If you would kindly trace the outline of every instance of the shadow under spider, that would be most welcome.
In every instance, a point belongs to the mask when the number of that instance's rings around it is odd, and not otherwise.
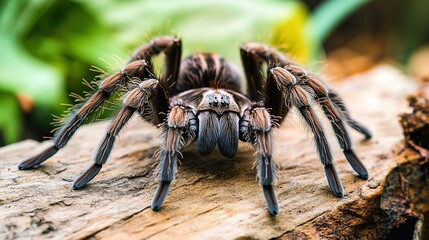
[[[229,179],[239,175],[256,175],[256,170],[252,168],[255,159],[254,152],[250,149],[240,149],[234,158],[228,158],[222,155],[217,149],[210,154],[205,156],[198,153],[196,149],[196,145],[192,144],[182,151],[183,157],[180,161],[181,163],[178,168],[178,173],[193,173],[205,176],[212,176],[215,178]]]

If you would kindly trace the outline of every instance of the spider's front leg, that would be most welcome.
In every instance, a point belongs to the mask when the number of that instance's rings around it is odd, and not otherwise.
[[[152,202],[152,208],[155,212],[160,209],[169,191],[171,182],[174,178],[176,172],[178,157],[180,154],[180,149],[188,145],[197,136],[198,128],[198,120],[192,110],[182,105],[174,105],[171,109],[168,115],[167,121],[165,125],[164,139],[164,143],[161,149],[155,154],[159,159],[159,163],[157,167],[156,175],[160,182]]]
[[[325,171],[331,191],[338,197],[343,196],[343,187],[333,164],[332,154],[322,126],[312,106],[314,102],[318,103],[322,108],[326,116],[330,121],[339,143],[347,160],[360,177],[364,179],[368,179],[368,172],[366,168],[352,148],[352,142],[344,123],[348,123],[351,127],[364,135],[366,139],[371,138],[371,132],[361,124],[351,118],[349,113],[339,95],[328,88],[318,79],[313,75],[308,73],[305,69],[289,60],[279,52],[263,44],[255,43],[248,43],[241,48],[241,54],[243,63],[248,81],[249,95],[252,97],[264,99],[265,106],[271,108],[271,114],[275,115],[280,117],[279,124],[284,120],[290,108],[293,106],[297,107],[300,114],[303,118],[313,134],[318,152],[321,160],[325,167]],[[264,81],[264,77],[261,72],[261,65],[265,62],[268,66],[268,71],[266,81]],[[260,95],[254,96],[256,92]]]
[[[159,96],[164,96],[163,102],[167,103],[166,93],[159,81],[155,79],[148,79],[139,84],[138,86],[127,93],[123,100],[123,106],[111,124],[107,132],[100,145],[94,158],[94,164],[79,176],[73,183],[73,189],[79,189],[83,187],[92,179],[96,176],[101,169],[103,164],[107,161],[113,147],[116,138],[121,130],[136,111],[141,111],[146,104],[152,105],[152,109],[166,108],[163,106],[159,105]]]
[[[240,132],[245,141],[254,143],[257,147],[258,151],[258,162],[257,160],[258,177],[263,189],[263,193],[270,213],[276,216],[279,212],[279,207],[277,197],[273,186],[276,179],[276,173],[275,175],[276,166],[272,156],[272,132],[271,134],[272,124],[271,117],[266,108],[261,103],[254,103],[253,105],[245,110],[241,119],[240,126]]]
[[[44,162],[65,146],[76,131],[83,123],[87,119],[89,115],[98,110],[107,99],[130,79],[136,77],[144,77],[148,76],[150,67],[145,60],[137,60],[125,66],[122,70],[107,77],[99,85],[99,87],[93,95],[76,111],[68,118],[66,122],[55,135],[52,145],[40,153],[21,162],[17,167],[21,170],[27,170]]]
[[[92,96],[78,109],[68,118],[66,122],[55,135],[52,145],[38,154],[25,160],[18,164],[18,169],[23,170],[30,169],[42,163],[58,152],[62,148],[65,146],[76,131],[83,123],[87,119],[89,115],[98,110],[106,100],[122,86],[124,86],[132,79],[142,80],[151,77],[153,70],[151,62],[152,57],[163,52],[166,54],[166,67],[161,81],[164,87],[169,88],[177,79],[180,64],[181,52],[181,40],[175,37],[168,36],[154,38],[150,43],[145,44],[135,51],[128,64],[119,71],[107,77],[100,83],[98,88]],[[167,109],[168,104],[163,104],[167,107],[158,109],[159,111],[152,116],[153,123],[158,124],[164,119],[164,115],[158,114]],[[168,94],[163,95],[168,96]]]

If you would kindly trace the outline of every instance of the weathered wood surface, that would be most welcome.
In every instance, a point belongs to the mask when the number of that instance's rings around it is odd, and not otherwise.
[[[380,198],[385,190],[386,178],[396,166],[408,161],[417,161],[413,158],[394,157],[403,138],[397,115],[407,110],[406,95],[414,91],[416,85],[391,67],[382,66],[362,75],[331,85],[342,94],[354,117],[368,126],[374,132],[374,139],[361,142],[362,136],[353,133],[356,151],[370,171],[369,181],[358,178],[344,157],[331,130],[326,125],[336,157],[336,166],[345,188],[345,198],[336,198],[330,193],[323,169],[309,136],[295,114],[276,133],[276,159],[280,166],[281,174],[276,188],[281,208],[280,214],[274,218],[269,215],[261,190],[255,178],[256,172],[252,167],[255,159],[254,150],[245,144],[241,144],[238,156],[231,160],[216,154],[207,157],[199,156],[192,147],[183,151],[183,159],[170,193],[160,212],[153,212],[149,206],[157,185],[152,176],[155,162],[152,157],[160,142],[157,129],[148,127],[137,119],[127,127],[117,143],[110,159],[101,172],[86,188],[76,191],[71,189],[71,181],[91,164],[91,157],[101,138],[108,123],[104,122],[82,127],[65,148],[37,169],[26,171],[18,171],[15,164],[47,146],[48,142],[39,143],[30,140],[8,146],[0,149],[0,239],[31,238],[80,239],[85,238],[104,239],[264,239],[280,237],[285,238],[324,238],[359,237],[378,238],[385,231],[376,218],[382,202]]]

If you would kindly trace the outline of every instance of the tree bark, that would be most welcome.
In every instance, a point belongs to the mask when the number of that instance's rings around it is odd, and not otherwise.
[[[115,146],[110,159],[103,167],[99,175],[83,190],[72,190],[71,183],[75,177],[92,164],[91,158],[109,123],[103,122],[88,125],[81,128],[65,148],[41,166],[33,170],[19,171],[16,167],[17,163],[48,146],[50,141],[40,143],[29,140],[8,146],[0,149],[0,239],[28,238],[83,239],[265,239],[273,238],[290,239],[326,239],[355,238],[378,239],[406,235],[420,237],[425,225],[422,213],[429,209],[423,200],[429,196],[427,166],[421,163],[420,155],[411,149],[405,148],[402,131],[398,121],[398,114],[408,111],[406,97],[417,89],[417,84],[390,67],[381,66],[366,73],[332,85],[343,97],[354,118],[368,126],[373,132],[374,138],[364,142],[362,136],[353,132],[354,148],[371,173],[368,180],[360,179],[345,159],[328,122],[324,121],[336,158],[335,164],[345,189],[345,196],[341,198],[334,197],[330,190],[311,138],[297,115],[293,114],[275,133],[275,158],[279,165],[280,174],[276,188],[280,205],[280,214],[274,217],[269,215],[260,185],[256,182],[256,170],[252,168],[255,159],[253,147],[240,143],[238,156],[229,160],[216,152],[208,156],[200,156],[192,145],[183,150],[183,158],[171,190],[161,210],[155,213],[149,206],[158,183],[153,178],[155,161],[152,156],[161,143],[157,129],[141,122],[139,117],[126,127]]]

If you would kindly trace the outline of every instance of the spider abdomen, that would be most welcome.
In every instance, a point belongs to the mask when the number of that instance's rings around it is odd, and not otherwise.
[[[176,92],[179,93],[192,89],[209,87],[212,88],[218,88],[229,89],[238,92],[242,91],[243,80],[241,74],[236,66],[219,55],[214,53],[197,53],[189,56],[182,60],[180,73],[176,85]]]

